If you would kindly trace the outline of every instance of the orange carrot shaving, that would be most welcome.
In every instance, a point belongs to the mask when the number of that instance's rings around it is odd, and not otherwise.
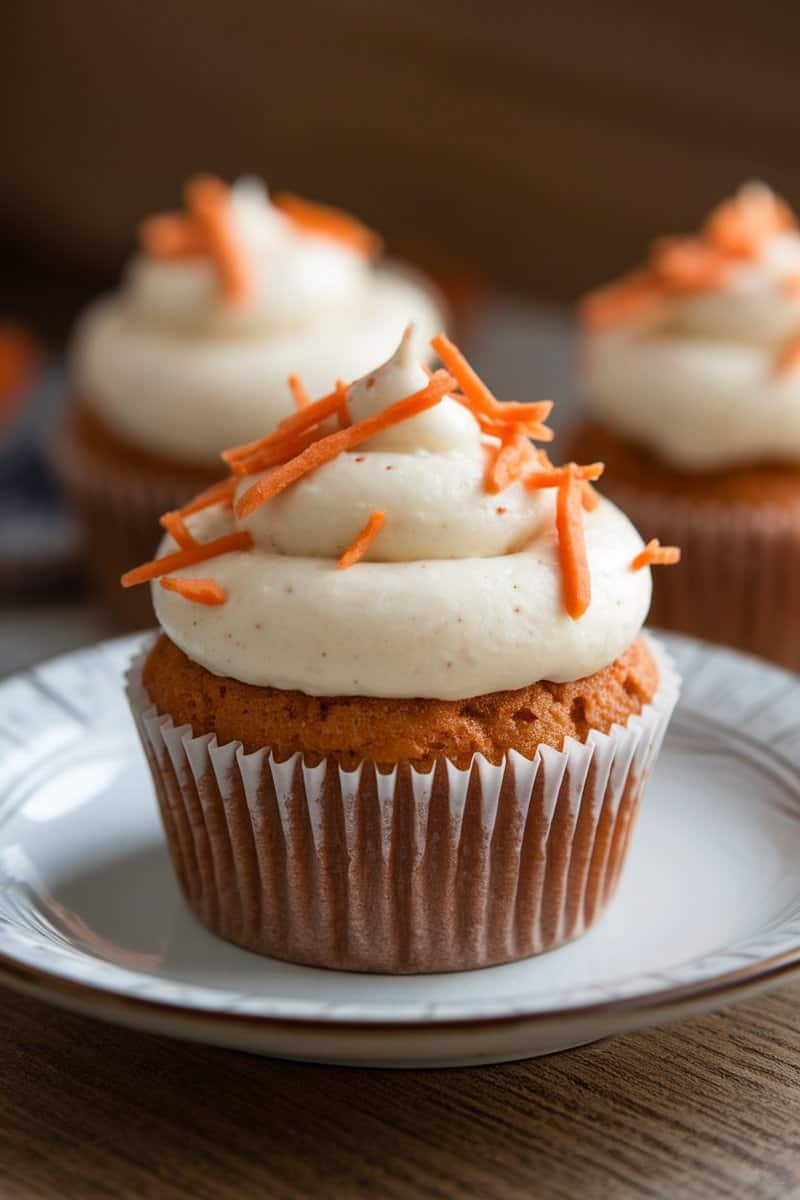
[[[484,478],[484,490],[490,494],[496,494],[502,492],[522,477],[526,467],[535,460],[533,448],[529,439],[522,431],[516,431],[490,454]]]
[[[464,394],[476,410],[494,419],[499,403],[458,349],[444,334],[440,333],[432,339],[431,346],[458,383]]]
[[[505,425],[519,423],[529,427],[531,423],[538,424],[546,419],[552,408],[552,402],[544,401],[533,403],[502,403],[496,399],[455,345],[441,332],[431,340],[431,345],[460,386],[468,406],[483,426],[486,421]],[[484,428],[484,432],[491,432],[490,428]]]
[[[800,274],[792,275],[785,278],[782,283],[782,291],[785,296],[796,298],[800,298]]]
[[[228,478],[206,489],[179,510],[179,514],[183,517],[205,509],[219,503],[225,504],[228,508],[232,505],[237,483],[236,479]]]
[[[311,401],[308,393],[302,381],[298,375],[293,374],[288,377],[288,384],[293,396],[297,411],[301,411],[309,407]]]
[[[563,599],[567,613],[574,620],[579,619],[588,608],[591,597],[591,583],[584,537],[581,481],[573,469],[568,468],[558,488],[556,508],[556,526],[558,538],[558,552],[561,571]]]
[[[800,367],[800,335],[796,335],[785,344],[781,349],[775,361],[775,373],[779,375],[791,372]]]
[[[236,507],[237,516],[243,517],[308,473],[319,468],[349,449],[395,425],[411,418],[439,403],[452,386],[453,380],[445,371],[438,371],[421,390],[362,421],[315,441],[294,458],[280,466],[252,486],[240,499]]]
[[[731,258],[752,259],[760,254],[765,240],[772,235],[795,227],[795,220],[789,207],[767,188],[756,185],[741,190],[738,195],[718,206],[712,213],[704,226],[704,236],[715,248]]]
[[[697,238],[661,238],[653,246],[651,252],[651,265],[657,276],[670,292],[687,293],[718,289],[727,278],[730,262],[719,250]]]
[[[600,503],[600,496],[588,481],[584,481],[582,493],[582,501],[584,510],[589,511],[595,511]]]
[[[372,512],[366,523],[353,541],[342,554],[338,561],[338,569],[348,569],[363,558],[369,548],[384,526],[386,521],[386,513],[380,509]]]
[[[232,227],[230,191],[222,181],[211,177],[196,177],[186,185],[186,204],[200,230],[217,269],[223,293],[230,300],[239,301],[247,297],[252,286],[244,254]]]
[[[314,203],[289,193],[282,193],[272,197],[274,204],[299,228],[307,232],[329,237],[340,242],[370,259],[377,257],[383,247],[381,238],[348,213],[332,207]]]
[[[185,522],[184,518],[180,511],[171,511],[161,515],[160,524],[170,534],[181,549],[188,549],[199,544]]]
[[[578,316],[581,323],[588,329],[601,329],[621,323],[646,311],[664,300],[665,294],[663,285],[650,270],[643,269],[586,294],[578,305]]]
[[[583,466],[572,463],[557,468],[551,466],[544,469],[530,472],[525,475],[525,486],[529,489],[547,488],[561,485],[567,477],[571,476],[583,482],[599,479],[604,470],[604,463],[599,462]]]
[[[529,409],[530,416],[523,419],[512,417],[509,421],[489,417],[483,413],[475,412],[472,403],[461,393],[451,393],[451,397],[469,410],[478,423],[483,433],[504,440],[517,431],[524,431],[529,438],[549,443],[554,437],[554,432],[537,419],[543,409],[550,410],[551,402],[546,401],[520,405],[509,405],[509,407]]]
[[[252,459],[257,459],[261,452],[281,444],[288,444],[297,436],[314,428],[338,413],[342,407],[341,384],[337,385],[333,391],[315,402],[281,420],[273,432],[252,442],[234,447],[224,452],[222,458],[230,465],[245,464]],[[242,473],[252,473],[248,470]]]
[[[248,458],[234,461],[230,466],[234,476],[239,477],[260,473],[273,467],[282,465],[290,461],[320,439],[320,430],[314,429],[301,434],[284,438],[270,446],[265,447]]]
[[[243,531],[223,536],[212,541],[181,550],[144,564],[122,575],[121,583],[124,588],[130,587],[167,575],[172,571],[184,568],[229,552],[247,550],[252,547],[252,538],[249,532]]]
[[[652,539],[634,558],[631,564],[632,570],[638,570],[651,565],[672,565],[678,563],[681,557],[680,548],[675,546],[661,546],[658,539]]]
[[[226,589],[213,579],[189,579],[165,576],[160,579],[160,586],[166,590],[174,592],[193,602],[211,606],[222,605],[227,599],[228,594]]]
[[[352,418],[348,402],[347,392],[348,386],[343,380],[337,380],[336,389],[339,399],[339,403],[337,409],[337,417],[340,428],[344,428],[352,425]]]
[[[143,249],[155,258],[180,259],[202,255],[206,248],[202,233],[194,221],[180,214],[163,214],[146,219],[140,227],[140,239]]]

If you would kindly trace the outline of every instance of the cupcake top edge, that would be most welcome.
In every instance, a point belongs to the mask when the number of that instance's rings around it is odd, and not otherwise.
[[[679,470],[703,471],[762,461],[800,462],[800,232],[791,209],[763,183],[748,183],[711,213],[697,236],[656,239],[642,268],[585,296],[577,308],[583,336],[581,387],[589,410],[608,427],[639,442]]]
[[[343,382],[312,404],[300,378],[290,381],[297,407],[270,435],[225,452],[230,478],[161,521],[167,533],[157,558],[122,577],[125,587],[151,581],[157,617],[167,634],[189,657],[216,674],[252,683],[313,694],[456,699],[521,687],[541,680],[572,681],[604,668],[635,641],[650,605],[650,564],[674,561],[678,551],[643,542],[625,516],[591,488],[603,464],[554,466],[537,442],[549,441],[549,402],[505,403],[498,401],[453,344],[441,334],[431,343],[445,367],[430,372],[411,326],[388,362],[349,385]]]
[[[303,361],[311,390],[322,391],[341,373],[352,379],[389,354],[411,313],[431,336],[443,321],[443,305],[433,286],[416,271],[381,258],[382,239],[350,214],[287,194],[270,195],[260,181],[245,177],[228,186],[217,178],[201,176],[187,182],[183,211],[152,216],[141,225],[139,251],[126,266],[120,290],[93,303],[77,322],[72,349],[73,376],[79,394],[116,435],[146,451],[199,465],[212,465],[229,440],[245,440],[291,409],[284,380],[294,364]]]

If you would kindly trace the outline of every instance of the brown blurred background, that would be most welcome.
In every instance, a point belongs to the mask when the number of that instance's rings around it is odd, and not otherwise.
[[[798,37],[800,8],[790,3],[650,3],[633,0],[569,0],[543,5],[517,0],[477,3],[466,0],[336,0],[279,4],[255,0],[56,0],[34,3],[6,3],[0,22],[2,112],[0,243],[3,265],[0,305],[57,338],[64,334],[76,303],[114,279],[141,215],[177,203],[181,181],[193,170],[260,174],[270,183],[351,208],[386,233],[390,247],[462,264],[501,285],[562,301],[631,263],[655,233],[692,228],[710,205],[742,179],[761,175],[796,203],[800,198]]]

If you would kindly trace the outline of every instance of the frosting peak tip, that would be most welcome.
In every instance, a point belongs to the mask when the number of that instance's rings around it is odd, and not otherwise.
[[[419,360],[418,337],[417,324],[412,321],[407,324],[397,348],[390,361],[394,364],[403,367],[408,367]]]

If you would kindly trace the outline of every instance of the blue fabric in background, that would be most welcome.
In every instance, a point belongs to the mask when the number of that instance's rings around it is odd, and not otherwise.
[[[79,549],[75,526],[65,507],[49,462],[49,454],[65,399],[66,383],[63,370],[54,367],[41,372],[27,390],[0,437],[0,590],[18,595],[48,587],[64,587],[78,575]]]

